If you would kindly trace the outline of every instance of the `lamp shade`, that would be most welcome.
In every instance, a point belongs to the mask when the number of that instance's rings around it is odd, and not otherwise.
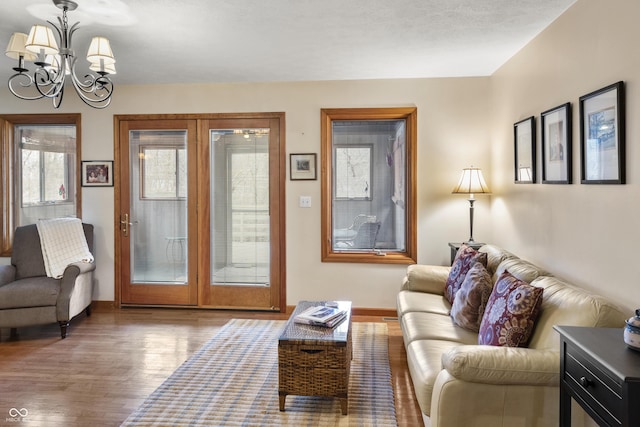
[[[31,29],[25,44],[27,50],[37,54],[42,52],[46,55],[53,55],[58,54],[59,50],[54,34],[50,27],[41,25],[34,25]]]
[[[21,55],[25,60],[32,61],[36,59],[37,55],[34,54],[26,49],[26,41],[28,36],[24,33],[14,32],[11,37],[5,52],[6,56],[13,59],[19,59]]]
[[[105,65],[113,64],[116,62],[108,39],[104,37],[96,36],[92,40],[88,50],[86,59],[92,64],[99,65],[102,60]]]
[[[454,194],[484,194],[491,193],[483,177],[482,172],[479,168],[464,168],[461,177],[457,185],[452,192]]]

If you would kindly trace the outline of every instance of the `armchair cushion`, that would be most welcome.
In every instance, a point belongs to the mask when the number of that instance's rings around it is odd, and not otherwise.
[[[37,229],[35,225],[16,228],[13,241],[12,252],[12,257],[11,264],[16,267],[16,280],[31,277],[46,276],[46,272],[44,264],[44,260],[42,255],[40,238]]]
[[[15,281],[6,285],[2,286],[2,298],[0,298],[0,309],[10,309],[36,307],[51,306],[55,306],[60,290],[60,280],[51,278],[44,276],[39,277],[32,277]]]
[[[0,286],[13,282],[15,280],[16,270],[15,266],[11,265],[0,265]]]

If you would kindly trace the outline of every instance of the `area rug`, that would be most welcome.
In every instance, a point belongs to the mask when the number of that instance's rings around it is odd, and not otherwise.
[[[225,324],[215,336],[182,365],[150,395],[140,407],[123,422],[122,426],[357,426],[397,426],[388,355],[387,326],[383,323],[353,323],[353,354],[349,386],[348,415],[342,415],[339,399],[308,396],[287,396],[285,411],[279,412],[277,342],[285,322],[276,320],[256,320],[234,319]]]

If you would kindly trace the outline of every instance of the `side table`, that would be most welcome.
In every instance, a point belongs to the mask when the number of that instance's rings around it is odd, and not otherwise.
[[[559,332],[561,340],[560,355],[560,427],[567,427],[571,426],[571,397],[587,412],[587,414],[601,426],[640,426],[640,352],[628,348],[623,340],[623,328],[602,328],[553,326]]]
[[[485,243],[471,242],[473,243],[465,242],[460,242],[462,243],[454,242],[453,242],[448,243],[451,251],[451,264],[453,264],[456,255],[463,243],[471,247],[476,250],[485,245]]]

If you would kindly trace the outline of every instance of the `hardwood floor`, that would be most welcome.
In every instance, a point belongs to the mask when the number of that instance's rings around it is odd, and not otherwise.
[[[181,364],[215,334],[216,330],[233,318],[286,319],[288,314],[155,308],[133,308],[117,309],[97,306],[89,318],[83,314],[71,322],[67,338],[61,340],[58,324],[45,325],[18,329],[18,338],[10,338],[8,329],[0,329],[0,425],[59,426],[117,426]],[[413,393],[406,361],[406,355],[398,322],[374,316],[354,316],[354,321],[387,322],[389,333],[389,350],[397,417],[399,426],[423,426],[421,414]],[[27,409],[28,413],[21,424],[17,410]]]

